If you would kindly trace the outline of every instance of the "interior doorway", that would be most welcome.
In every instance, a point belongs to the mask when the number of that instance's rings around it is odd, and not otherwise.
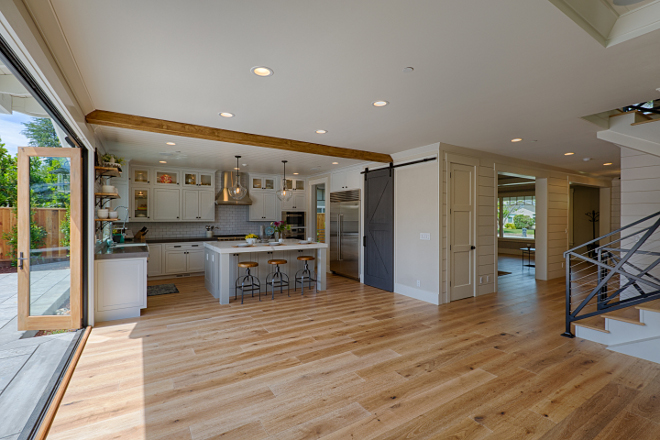
[[[497,219],[498,255],[498,278],[511,275],[535,276],[536,236],[536,186],[535,177],[501,172],[498,176]]]
[[[325,192],[326,186],[324,182],[320,184],[312,185],[313,202],[312,229],[316,241],[322,243],[326,243],[326,190]]]
[[[576,184],[571,184],[569,195],[569,249],[590,241],[600,236],[600,188]]]

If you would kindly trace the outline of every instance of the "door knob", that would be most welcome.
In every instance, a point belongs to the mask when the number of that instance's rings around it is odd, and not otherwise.
[[[477,249],[476,248],[473,244],[471,247],[471,250]]]

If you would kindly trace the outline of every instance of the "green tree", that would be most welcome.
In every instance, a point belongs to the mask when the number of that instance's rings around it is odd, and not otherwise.
[[[4,148],[5,144],[0,140],[0,207],[12,207],[16,206],[16,200],[17,194],[16,187],[17,183],[16,164],[16,158],[11,156],[6,148]]]
[[[52,122],[51,118],[35,118],[30,121],[22,124],[26,127],[20,132],[29,139],[29,145],[36,147],[43,147],[60,148],[61,146],[60,142]]]
[[[529,216],[520,214],[514,216],[514,224],[516,229],[530,228],[530,227],[534,226],[535,222],[533,218]]]

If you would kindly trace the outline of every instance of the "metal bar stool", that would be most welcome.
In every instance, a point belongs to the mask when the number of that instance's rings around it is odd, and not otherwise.
[[[274,288],[279,287],[281,293],[283,293],[283,286],[287,286],[287,293],[290,297],[290,291],[289,280],[288,275],[280,271],[280,264],[287,264],[287,260],[283,259],[272,259],[268,260],[268,264],[275,265],[275,271],[267,275],[266,284],[266,295],[268,292],[268,285],[272,286],[271,287],[272,293],[272,299],[274,299]]]
[[[297,259],[305,262],[302,270],[296,272],[295,277],[294,292],[297,288],[298,283],[302,284],[301,285],[301,295],[304,295],[304,288],[305,280],[307,280],[309,289],[312,289],[312,282],[317,282],[312,276],[312,274],[308,266],[308,261],[312,261],[316,258],[312,256],[298,256]]]
[[[241,289],[241,304],[243,304],[244,295],[245,291],[251,292],[253,298],[255,290],[259,292],[259,302],[260,300],[260,282],[258,278],[250,274],[250,268],[258,267],[258,263],[250,261],[238,262],[238,268],[246,268],[246,275],[237,277],[235,284],[235,299],[237,299],[238,290]]]

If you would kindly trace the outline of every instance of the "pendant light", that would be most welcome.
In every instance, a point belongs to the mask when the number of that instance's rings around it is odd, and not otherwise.
[[[284,168],[282,187],[283,188],[279,190],[275,193],[280,201],[287,201],[291,199],[292,195],[292,190],[287,190],[286,185],[286,165],[287,161],[286,160],[282,160],[282,161]]]
[[[247,195],[247,190],[241,185],[240,180],[240,175],[239,160],[242,156],[235,156],[237,161],[236,172],[236,180],[231,187],[228,188],[229,195],[234,199],[239,200],[243,199]]]

